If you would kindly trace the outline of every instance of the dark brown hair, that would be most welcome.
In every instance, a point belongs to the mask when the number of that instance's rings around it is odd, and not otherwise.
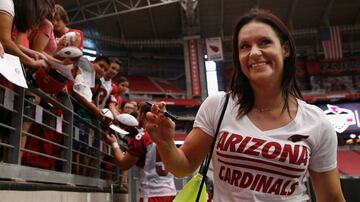
[[[14,0],[15,17],[14,18],[13,23],[18,31],[21,32],[25,32],[29,30],[33,27],[37,25],[42,21],[48,17],[50,3],[54,0]]]
[[[143,102],[139,104],[139,113],[141,114],[145,114],[151,110],[151,105],[150,107],[147,103]]]
[[[126,77],[122,76],[121,76],[117,78],[114,82],[118,84],[125,82],[129,82],[129,81]]]
[[[285,102],[284,111],[285,107],[290,115],[288,98],[291,95],[296,97],[302,99],[302,96],[295,79],[296,65],[295,67],[296,55],[296,48],[294,39],[286,25],[276,16],[269,11],[258,9],[253,9],[246,13],[241,17],[240,17],[236,24],[233,34],[233,54],[234,70],[231,82],[230,90],[234,99],[237,98],[237,105],[239,105],[238,118],[250,112],[254,104],[254,92],[250,85],[249,80],[242,71],[239,59],[238,36],[240,31],[243,26],[251,22],[262,22],[272,27],[277,35],[282,45],[286,43],[289,44],[290,54],[284,61],[283,74],[281,84],[283,96]]]
[[[123,62],[122,64],[122,61],[117,58],[110,58],[111,63],[116,63],[120,66],[122,66]]]
[[[107,57],[102,55],[97,57],[96,58],[94,61],[96,63],[102,61],[106,62],[109,66],[110,64],[110,59]]]
[[[61,18],[65,25],[67,25],[69,23],[69,19],[68,15],[66,11],[61,5],[57,4],[55,6],[55,15],[59,15],[60,19]]]
[[[44,4],[45,4],[46,9],[43,9],[46,11],[44,11],[46,14],[46,18],[50,21],[52,21],[54,17],[53,14],[55,10],[55,4],[54,0],[45,0]]]

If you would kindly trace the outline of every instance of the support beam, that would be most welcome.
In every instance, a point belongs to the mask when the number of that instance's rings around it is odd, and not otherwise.
[[[320,23],[324,23],[322,25],[330,26],[330,24],[329,17],[328,17],[333,5],[334,1],[335,0],[329,0],[327,3],[323,13],[320,19],[323,21]]]
[[[103,35],[99,36],[91,35],[93,34],[84,33],[84,36],[95,41],[101,41],[107,44],[117,47],[125,47],[129,48],[134,47],[139,47],[146,48],[144,47],[153,48],[167,48],[182,47],[183,45],[183,39],[166,39],[138,40],[126,40],[120,39],[116,37],[107,36]]]
[[[132,0],[125,3],[121,1],[117,0],[100,0],[95,2],[79,6],[75,8],[67,10],[71,19],[70,20],[70,25],[78,24],[90,21],[123,14],[140,10],[154,8],[152,7],[164,6],[170,4],[177,3],[181,0],[161,0],[156,2],[152,1],[144,0],[138,0],[134,2]],[[93,11],[98,7],[100,11],[99,13]],[[78,15],[81,13],[83,15]],[[113,9],[109,8],[113,7]]]
[[[181,10],[182,26],[183,32],[185,36],[192,36],[199,35],[200,33],[200,28],[199,9],[199,1],[197,0],[181,0]]]
[[[88,33],[84,33],[86,38],[92,39],[96,41],[102,41],[109,44],[113,45],[117,47],[155,47],[153,48],[160,47],[158,48],[167,47],[167,48],[174,47],[182,47],[183,43],[183,39],[161,39],[139,40],[125,40],[120,38],[107,36],[102,34],[102,35],[95,36]],[[318,34],[318,30],[316,29],[303,29],[299,30],[296,30],[292,31],[292,35],[293,34],[295,38],[301,38],[305,37],[314,36]],[[341,29],[343,33],[360,32],[360,24],[356,24],[358,25],[348,25],[340,26],[340,30]],[[224,36],[224,41],[228,43],[229,42],[231,41],[231,36]]]
[[[158,38],[158,32],[157,34],[156,24],[155,26],[153,15],[152,8],[149,8],[148,10],[149,12],[151,23],[153,31],[155,38]],[[149,6],[151,5],[150,0],[147,0],[148,6]]]

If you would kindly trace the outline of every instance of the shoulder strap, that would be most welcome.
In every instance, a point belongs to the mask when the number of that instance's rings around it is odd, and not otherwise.
[[[220,117],[218,122],[216,131],[214,137],[211,147],[211,149],[207,156],[205,160],[205,164],[202,167],[199,172],[201,173],[203,177],[197,194],[196,202],[198,202],[200,198],[201,194],[202,187],[203,187],[209,166],[214,149],[216,141],[219,131],[223,118],[225,113],[230,95],[230,92],[227,92],[226,95],[225,101]]]

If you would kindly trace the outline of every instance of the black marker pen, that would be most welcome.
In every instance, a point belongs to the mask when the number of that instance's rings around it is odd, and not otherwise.
[[[176,121],[178,118],[174,115],[167,111],[160,109],[158,109],[159,112],[164,114],[165,116],[169,118],[173,121]],[[146,104],[149,104],[147,105],[152,106],[152,103],[151,103],[147,101],[146,100]]]

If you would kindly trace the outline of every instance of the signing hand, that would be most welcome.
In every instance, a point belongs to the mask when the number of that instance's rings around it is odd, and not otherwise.
[[[151,111],[146,114],[146,116],[147,120],[145,128],[149,133],[152,138],[153,141],[158,144],[162,143],[167,144],[171,142],[173,142],[173,140],[175,133],[175,124],[171,119],[166,117],[163,113],[159,112],[158,109],[166,110],[165,108],[165,104],[166,103],[162,102],[157,104],[153,104],[151,108]]]

